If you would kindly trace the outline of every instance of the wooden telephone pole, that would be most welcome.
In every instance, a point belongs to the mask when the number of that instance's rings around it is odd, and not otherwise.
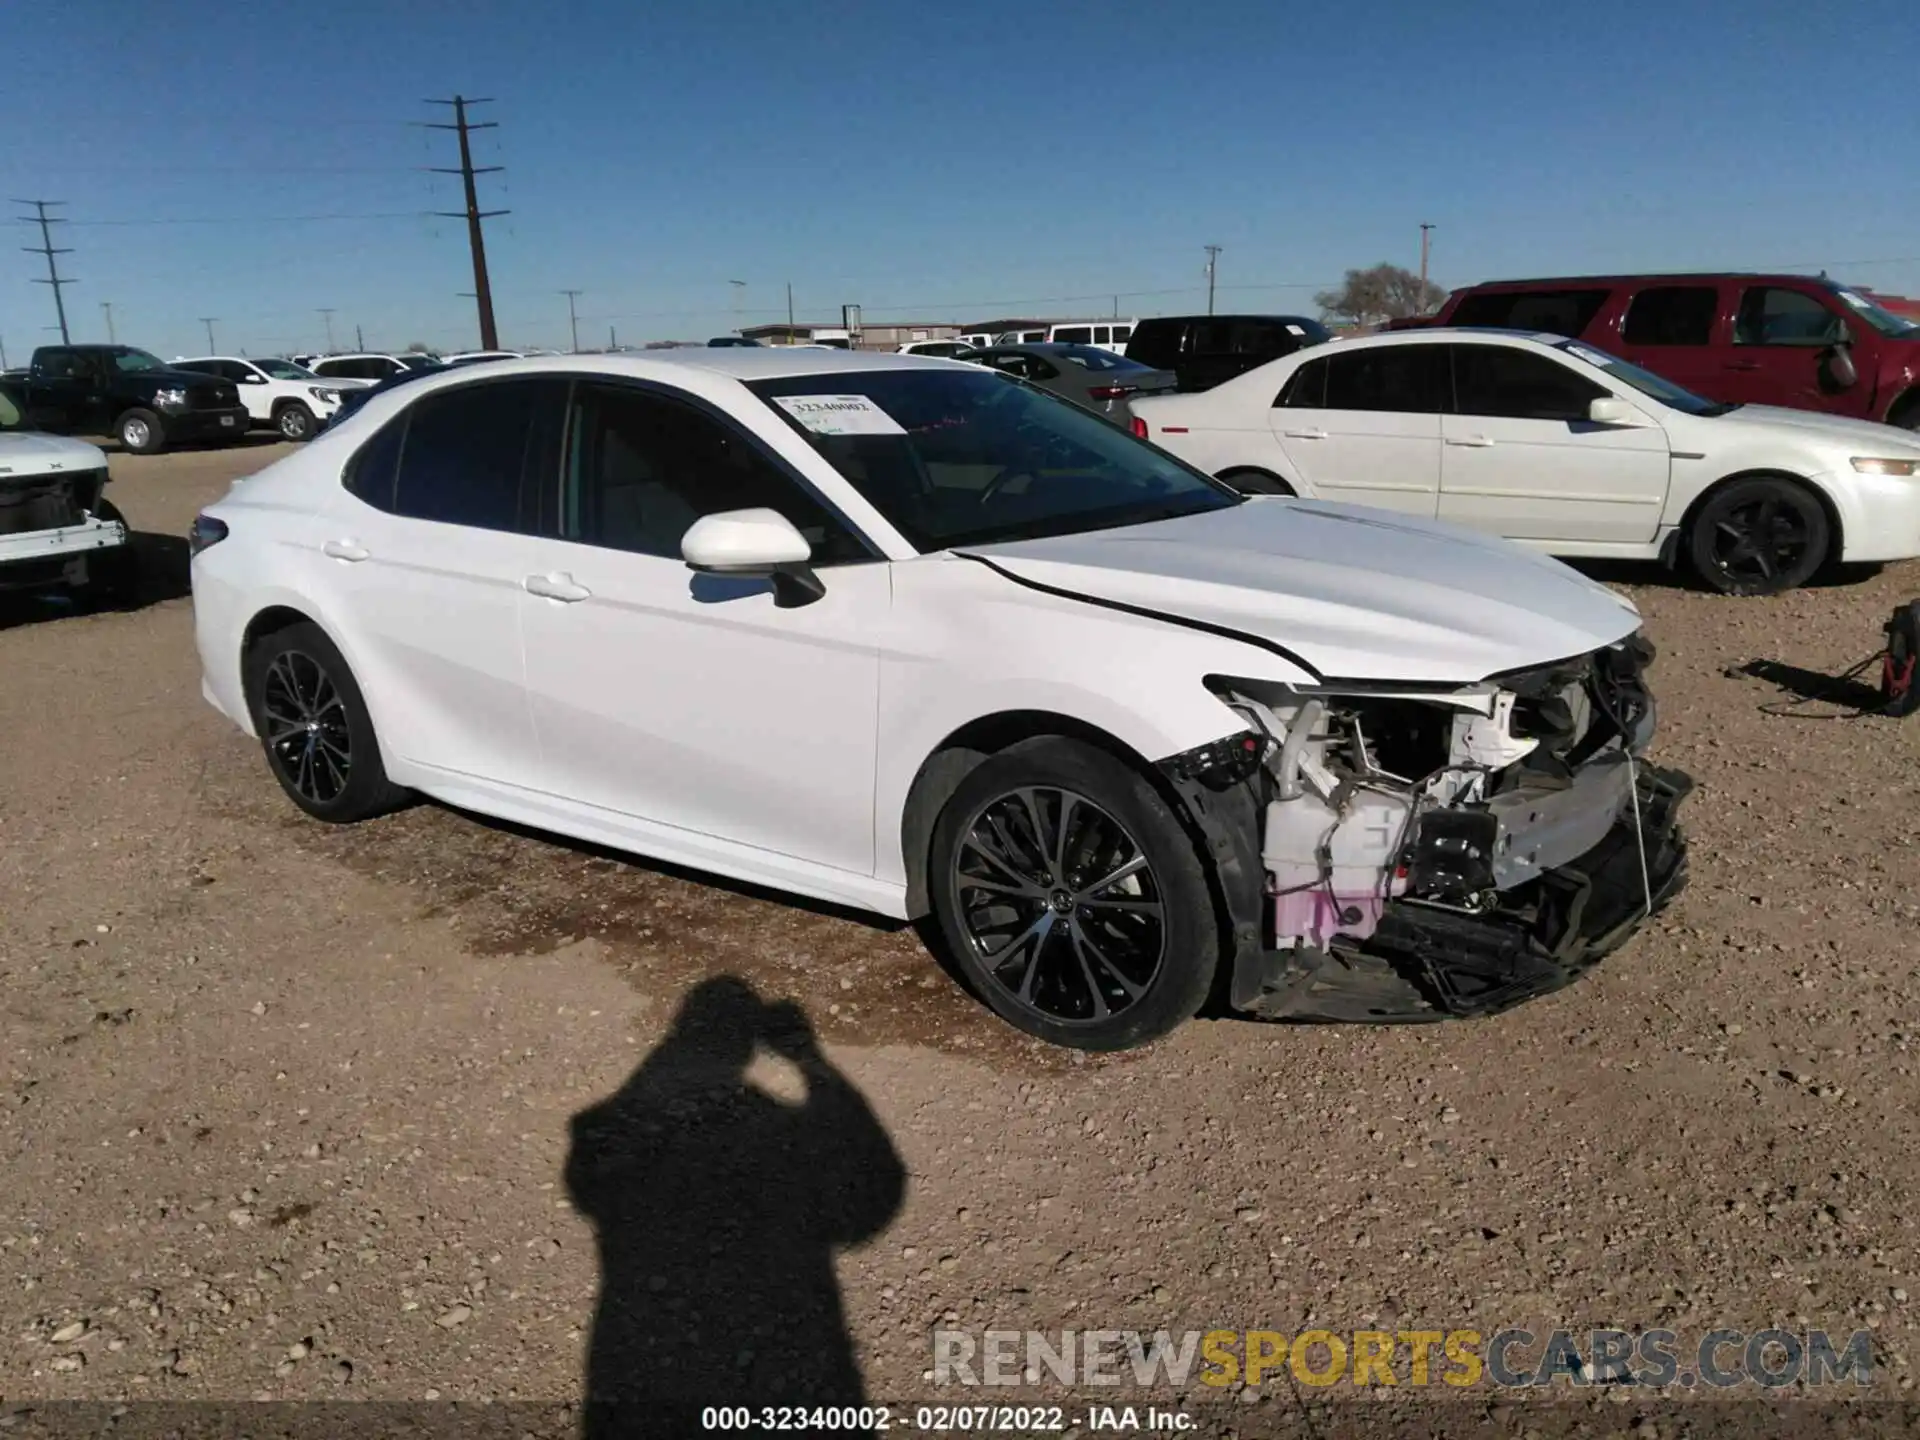
[[[467,106],[491,102],[485,98],[469,99],[457,94],[450,99],[425,102],[453,106],[455,119],[452,124],[428,123],[426,127],[455,131],[458,136],[460,163],[459,168],[427,167],[435,173],[459,174],[462,178],[465,204],[463,212],[434,212],[448,218],[466,218],[474,275],[480,334],[480,348],[490,350],[499,348],[481,224],[483,219],[510,213],[506,210],[481,211],[478,207],[475,182],[476,174],[498,172],[503,166],[477,167],[473,166],[469,137],[474,130],[496,127],[493,122],[471,123],[467,118]]]

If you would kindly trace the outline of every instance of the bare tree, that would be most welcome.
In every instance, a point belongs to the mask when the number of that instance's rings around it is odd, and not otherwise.
[[[1428,314],[1445,300],[1447,292],[1440,286],[1408,270],[1384,262],[1368,269],[1348,269],[1340,289],[1318,293],[1314,300],[1326,318],[1348,320],[1363,326]]]

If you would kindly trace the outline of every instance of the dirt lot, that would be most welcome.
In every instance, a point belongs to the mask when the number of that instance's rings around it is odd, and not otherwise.
[[[281,449],[116,458],[113,496],[145,539],[161,591],[140,611],[92,615],[14,604],[0,628],[0,1398],[574,1400],[589,1362],[604,1382],[673,1373],[693,1400],[775,1393],[785,1374],[836,1375],[897,1406],[931,1400],[929,1328],[1392,1329],[1645,1327],[1875,1331],[1877,1397],[1907,1392],[1920,1261],[1916,1247],[1920,720],[1800,720],[1761,713],[1778,690],[1726,667],[1758,657],[1834,672],[1874,647],[1884,613],[1920,587],[1920,564],[1768,601],[1726,601],[1629,573],[1660,651],[1661,759],[1692,772],[1693,886],[1657,925],[1575,988],[1492,1021],[1385,1030],[1198,1021],[1146,1053],[1086,1061],[1027,1044],[959,994],[913,931],[798,906],[422,806],[346,832],[298,818],[248,743],[201,702],[179,534],[227,484]],[[1209,1433],[1279,1434],[1321,1396],[1282,1376],[1208,1413]],[[708,1028],[669,1035],[694,986],[724,975],[805,1011],[825,1060],[726,984],[693,994]],[[765,1057],[743,1093],[737,1070],[766,1031],[811,1077]],[[1623,1406],[1581,1401],[1622,1428],[1658,1408],[1631,1395]],[[1453,1414],[1484,1414],[1486,1391],[1449,1395]],[[963,1400],[1048,1398],[1046,1385]]]

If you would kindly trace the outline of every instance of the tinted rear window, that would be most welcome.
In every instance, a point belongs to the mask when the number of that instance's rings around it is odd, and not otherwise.
[[[1178,357],[1183,326],[1183,322],[1176,320],[1147,320],[1136,326],[1127,345],[1126,356],[1150,366],[1170,369]]]
[[[1610,289],[1510,290],[1479,292],[1466,296],[1448,319],[1451,325],[1502,328],[1558,334],[1572,338],[1581,335],[1610,296]]]
[[[1640,291],[1632,301],[1624,322],[1621,340],[1628,345],[1679,345],[1698,346],[1710,343],[1714,321],[1718,312],[1719,292],[1716,286],[1653,286]]]

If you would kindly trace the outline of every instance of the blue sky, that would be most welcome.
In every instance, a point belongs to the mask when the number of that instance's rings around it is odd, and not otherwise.
[[[1646,268],[1820,267],[1879,290],[1920,294],[1920,35],[1907,0],[1856,0],[1829,9],[1756,0],[1652,4],[1166,3],[1162,0],[906,0],[704,0],[695,6],[623,0],[326,0],[319,4],[143,6],[132,0],[9,5],[0,197],[60,198],[74,338],[105,339],[105,300],[120,339],[168,354],[203,349],[209,315],[221,349],[268,353],[322,345],[325,306],[343,347],[359,325],[369,346],[477,344],[463,222],[421,215],[461,207],[457,179],[420,168],[456,163],[453,136],[416,123],[447,118],[427,96],[491,95],[476,161],[507,168],[482,180],[489,253],[504,343],[565,345],[568,288],[578,288],[582,344],[694,338],[785,315],[788,281],[801,319],[827,320],[857,302],[867,318],[981,319],[1025,312],[1163,314],[1204,305],[1204,244],[1219,243],[1220,309],[1298,310],[1350,265],[1418,262],[1419,223],[1434,223],[1433,276],[1448,285],[1504,275]],[[41,260],[9,244],[0,253],[0,340],[15,365],[54,321]]]

